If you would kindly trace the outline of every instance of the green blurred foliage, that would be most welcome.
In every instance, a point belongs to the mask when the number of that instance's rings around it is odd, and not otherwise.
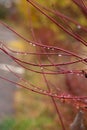
[[[56,123],[55,124],[51,123],[54,121],[49,117],[43,116],[40,117],[35,119],[29,119],[31,118],[27,119],[29,118],[25,119],[27,118],[23,119],[20,119],[20,120],[12,118],[8,118],[1,122],[0,125],[0,130],[45,130],[43,129],[48,130],[52,129],[57,130],[57,127],[55,127]],[[59,128],[62,128],[60,126],[59,124]]]

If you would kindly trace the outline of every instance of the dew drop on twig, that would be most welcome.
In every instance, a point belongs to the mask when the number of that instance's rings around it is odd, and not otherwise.
[[[39,92],[43,92],[44,91],[40,89]]]
[[[83,74],[79,75],[82,76],[83,76]]]
[[[51,49],[54,50],[54,48]]]
[[[36,46],[34,43],[33,46]]]
[[[18,51],[16,54],[19,55]]]
[[[32,45],[31,41],[30,44],[31,45]]]
[[[57,55],[60,57],[63,55],[59,54]]]
[[[25,82],[26,85],[28,85],[28,82]]]
[[[79,72],[77,75],[78,76],[80,76]]]
[[[37,90],[36,86],[34,89]]]
[[[76,28],[81,29],[81,26],[79,25],[76,26],[78,27]]]
[[[24,55],[27,55],[27,53],[24,53]]]
[[[73,74],[73,72],[74,71],[70,70],[70,74]]]
[[[43,70],[43,67],[41,67],[41,70]]]
[[[54,96],[57,96],[57,94],[54,94]]]

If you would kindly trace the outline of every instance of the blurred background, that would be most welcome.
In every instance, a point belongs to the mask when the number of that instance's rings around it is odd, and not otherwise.
[[[44,96],[25,90],[18,86],[14,84],[9,83],[0,79],[0,129],[3,130],[53,130],[51,129],[58,130],[62,130],[60,121],[58,119],[56,111],[52,102],[50,98],[46,96]],[[0,0],[0,19],[6,23],[11,27],[17,32],[28,39],[33,40],[32,33],[32,27],[34,32],[35,38],[43,44],[51,46],[51,45],[56,46],[72,51],[81,56],[86,57],[86,48],[73,38],[60,29],[52,22],[39,12],[33,7],[24,0]],[[34,85],[41,85],[41,88],[46,88],[46,84],[44,83],[43,76],[27,70],[22,67],[18,65],[9,57],[0,50],[0,75],[23,85],[26,85],[21,79],[16,77],[15,75],[8,71],[8,69],[3,65],[6,65],[22,77],[26,79],[31,81]],[[85,77],[81,76],[66,74],[68,75],[61,75],[47,76],[48,83],[52,86],[58,86],[59,89],[64,91],[65,93],[69,93],[75,95],[87,95],[86,91],[87,89],[87,82]],[[54,0],[46,1],[38,0],[38,4],[39,3],[51,9],[57,10],[75,20],[81,24],[87,29],[87,24],[86,17],[76,5],[70,0]],[[4,26],[0,24],[0,41],[4,42],[4,44],[13,50],[19,51],[30,52],[37,52],[34,46],[27,44],[20,38],[9,30]],[[77,109],[68,104],[63,103],[65,102],[60,102],[56,100],[59,109],[62,114],[62,118],[67,129],[69,129],[69,125],[72,121],[74,117],[77,112]],[[38,63],[38,57],[31,55],[25,55],[16,54],[16,57],[32,63]],[[87,40],[87,33],[80,31],[79,26],[75,26],[71,23],[68,25],[72,26],[74,31]],[[67,68],[78,69],[83,69],[87,66],[81,63],[82,64],[77,64],[69,66],[63,66],[63,69],[69,69]],[[71,61],[74,59],[66,57],[60,58],[62,57],[52,57],[56,63],[56,60],[60,61]],[[41,63],[48,63],[47,57],[41,55]],[[51,88],[53,92],[58,91],[53,88]],[[52,17],[55,18],[55,15],[51,14]],[[33,69],[37,70],[37,68],[30,67]],[[58,18],[55,19],[60,22]],[[40,53],[42,51],[39,47]],[[84,87],[82,86],[84,81]],[[85,121],[86,123],[86,118]]]

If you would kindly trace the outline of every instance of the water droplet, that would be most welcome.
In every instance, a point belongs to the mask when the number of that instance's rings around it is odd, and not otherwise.
[[[62,103],[65,103],[65,99],[63,98],[60,99]]]
[[[49,95],[52,96],[52,94],[53,93],[49,92]]]
[[[49,47],[46,49],[51,49]]]
[[[43,92],[44,91],[40,89],[39,92]]]
[[[63,55],[59,54],[57,55],[60,57]]]
[[[43,67],[41,67],[41,70],[43,70]]]
[[[81,26],[79,25],[76,26],[78,27],[76,28],[81,29]]]
[[[51,49],[54,50],[54,48]]]
[[[79,74],[78,72],[77,76],[81,75]]]
[[[79,109],[79,105],[76,105],[76,108]]]
[[[44,89],[43,92],[44,94],[48,94],[47,93]]]
[[[16,54],[19,55],[18,51]]]
[[[24,53],[24,55],[27,55],[27,53]]]
[[[69,94],[66,96],[69,98],[72,96]]]
[[[82,76],[83,76],[83,74],[79,75]]]
[[[37,90],[36,86],[34,89]]]
[[[54,94],[54,96],[57,96],[57,94]]]
[[[28,82],[25,82],[26,85],[28,85]]]
[[[73,72],[74,71],[70,70],[70,74],[73,74]]]
[[[34,43],[33,46],[36,46]]]
[[[30,44],[31,45],[32,45],[31,41]]]

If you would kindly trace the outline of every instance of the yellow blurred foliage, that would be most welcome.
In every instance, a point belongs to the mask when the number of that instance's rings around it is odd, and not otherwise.
[[[17,5],[17,7],[19,11],[19,13],[20,13],[22,18],[24,19],[22,20],[28,22],[29,18],[29,12],[28,14],[29,10],[28,12],[29,8],[29,7],[26,1],[27,0],[21,0]]]
[[[20,40],[14,40],[16,41],[12,41],[8,43],[8,46],[12,49],[21,51],[25,51],[26,50],[26,46],[24,42]]]

